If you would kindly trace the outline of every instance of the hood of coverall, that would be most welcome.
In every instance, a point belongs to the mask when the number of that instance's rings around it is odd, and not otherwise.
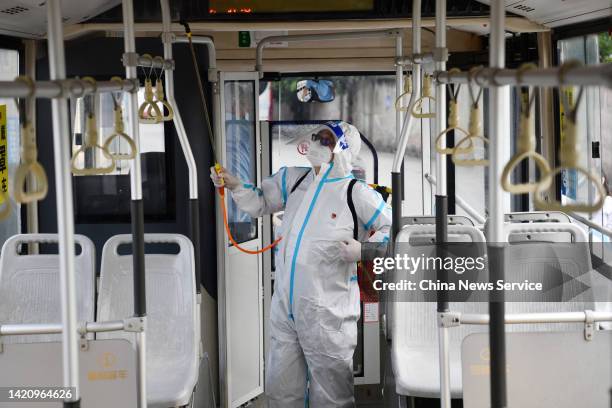
[[[308,134],[317,133],[322,130],[330,130],[336,137],[337,141],[333,151],[334,155],[333,160],[334,165],[328,177],[329,178],[344,177],[350,175],[353,168],[352,163],[358,156],[361,146],[361,138],[358,129],[354,126],[343,121],[330,121],[313,130]],[[322,173],[327,169],[327,163],[321,167]]]

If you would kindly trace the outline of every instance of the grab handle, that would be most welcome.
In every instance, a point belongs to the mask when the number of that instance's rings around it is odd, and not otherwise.
[[[22,124],[20,128],[20,136],[21,148],[20,157],[21,161],[15,172],[13,187],[13,196],[16,202],[24,204],[44,199],[48,191],[48,181],[46,173],[42,165],[38,162],[37,155],[36,137],[34,129],[24,110],[19,109],[21,112]],[[24,82],[30,87],[30,93],[29,98],[33,98],[35,87],[34,81],[30,77],[20,76],[16,80]],[[33,182],[33,191],[29,191],[26,182],[28,175]],[[18,108],[22,107],[18,104]]]
[[[139,122],[145,124],[155,124],[160,122],[163,117],[163,114],[155,102],[155,97],[152,82],[150,78],[146,78],[144,84],[144,102],[140,106],[138,112]]]
[[[405,76],[404,81],[404,87],[403,92],[400,96],[396,98],[395,105],[395,110],[402,112],[406,112],[410,110],[410,104],[406,105],[402,105],[402,100],[407,96],[411,96],[412,92],[412,78],[410,74]]]
[[[431,77],[425,74],[423,81],[423,87],[422,96],[418,99],[414,103],[412,111],[412,115],[416,118],[435,118],[436,112],[431,112],[423,113],[423,102],[427,100],[431,103],[435,103],[435,99],[432,95],[432,88]]]
[[[559,154],[559,166],[547,174],[539,184],[534,198],[536,209],[548,211],[578,212],[591,213],[599,210],[603,207],[607,193],[600,177],[580,164],[580,157],[581,151],[577,134],[576,123],[577,113],[583,94],[583,87],[580,88],[574,104],[563,88],[559,89],[561,105],[565,113],[565,117],[562,128],[563,132]],[[548,189],[553,183],[557,175],[561,174],[564,170],[571,171],[584,175],[588,181],[594,185],[597,191],[597,200],[592,203],[562,203],[555,200],[549,201],[544,200],[541,193]],[[567,69],[582,65],[579,61],[571,61],[562,65],[559,71],[559,83],[563,83],[563,77]]]
[[[91,115],[87,117],[86,122],[87,133],[83,145],[73,154],[71,162],[72,173],[76,175],[96,175],[109,174],[115,170],[115,160],[105,147],[99,144],[98,139],[97,125],[94,116]],[[110,163],[108,166],[87,168],[87,167],[80,168],[75,164],[80,155],[84,156],[86,151],[92,151],[94,154],[96,150],[100,150],[102,154]]]
[[[513,184],[510,179],[513,171],[523,160],[532,159],[538,167],[542,176],[548,174],[551,170],[547,160],[543,156],[536,152],[536,140],[532,130],[532,120],[531,111],[535,98],[535,92],[530,96],[528,91],[526,95],[526,102],[521,103],[518,138],[517,143],[517,152],[504,167],[501,177],[501,185],[504,190],[512,194],[519,194],[532,193],[536,191],[541,180],[536,181],[532,183],[525,183]],[[536,64],[525,64],[519,68],[517,75],[519,84],[523,73],[527,70],[537,68]]]
[[[461,153],[461,147],[467,143],[471,143],[467,146],[472,146],[473,151],[473,144],[472,140],[481,140],[485,146],[489,144],[488,140],[482,136],[468,134],[457,143],[452,152],[452,160],[455,165],[467,167],[488,166],[490,161],[487,159],[466,159],[458,158],[457,155]],[[467,147],[463,149],[464,151]]]
[[[163,84],[162,79],[158,78],[155,84],[155,102],[160,104],[163,106],[158,110],[162,115],[157,119],[160,121],[169,121],[173,119],[174,115],[173,109],[170,105],[165,99]],[[147,112],[150,115],[152,115],[152,105],[150,105]],[[164,116],[164,107],[166,111],[167,109],[168,114]]]
[[[82,146],[73,154],[71,161],[71,169],[73,174],[78,175],[99,175],[111,173],[115,170],[115,160],[105,147],[100,146],[96,118],[91,107],[86,118],[85,135]],[[110,163],[108,166],[87,168],[88,167],[79,168],[76,164],[77,159],[81,155],[85,156],[85,151],[91,151],[95,154],[95,150],[100,150],[102,154]],[[90,77],[87,77],[82,79],[89,82],[91,82],[96,91],[96,83],[94,79]],[[96,95],[95,90],[93,95]]]

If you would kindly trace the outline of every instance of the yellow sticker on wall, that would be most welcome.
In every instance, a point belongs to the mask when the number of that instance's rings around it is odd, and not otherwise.
[[[2,192],[7,193],[9,185],[8,168],[8,151],[7,128],[7,105],[0,105],[0,188]],[[4,195],[0,195],[0,203],[4,203]]]

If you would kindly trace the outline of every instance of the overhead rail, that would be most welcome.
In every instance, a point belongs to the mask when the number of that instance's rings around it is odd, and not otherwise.
[[[123,79],[120,81],[113,80],[105,81],[97,81],[94,85],[92,82],[79,78],[66,79],[46,81],[33,81],[33,86],[19,80],[11,81],[0,81],[0,93],[2,97],[23,98],[31,97],[52,99],[57,98],[77,98],[94,93],[125,92],[137,92],[139,88],[139,83],[137,79]]]
[[[507,85],[525,86],[555,87],[572,85],[577,86],[603,86],[612,89],[612,63],[587,66],[576,66],[565,69],[560,67],[531,69],[527,71],[521,69],[483,68],[472,75],[467,71],[441,71],[433,73],[435,80],[441,83],[468,84],[473,80],[479,87],[495,87]]]
[[[275,42],[300,42],[326,40],[341,40],[354,39],[377,38],[394,38],[401,37],[403,32],[401,29],[393,29],[389,30],[365,31],[313,34],[289,35],[277,36],[271,36],[263,38],[257,45],[256,52],[256,58],[255,71],[259,72],[261,77],[263,74],[263,49],[269,44]]]
[[[436,55],[433,53],[420,53],[418,54],[413,54],[409,56],[401,57],[397,57],[395,61],[396,65],[405,66],[410,66],[414,64],[423,64],[432,63],[436,61]]]
[[[123,65],[127,67],[136,67],[156,69],[171,70],[175,69],[175,64],[174,60],[159,58],[153,58],[148,54],[144,54],[140,55],[134,52],[124,53],[122,59]]]

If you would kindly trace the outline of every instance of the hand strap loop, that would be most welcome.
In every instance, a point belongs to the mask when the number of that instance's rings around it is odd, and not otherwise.
[[[440,154],[452,154],[455,148],[442,148],[441,143],[448,133],[455,130],[455,137],[458,132],[462,134],[464,138],[469,133],[459,126],[458,113],[458,97],[460,89],[460,84],[456,85],[454,90],[451,84],[447,84],[448,92],[450,96],[448,123],[448,127],[437,136],[435,142],[435,149]],[[471,140],[469,140],[469,144],[464,148],[458,150],[457,153],[462,153],[466,154],[469,153],[473,150],[473,145]],[[448,71],[449,73],[460,72],[459,68],[454,68]]]
[[[581,63],[577,61],[569,61],[559,68],[560,98],[564,114],[562,118],[562,126],[563,130],[559,155],[559,166],[547,174],[538,185],[534,199],[536,209],[570,212],[577,212],[592,213],[602,208],[607,194],[602,182],[598,175],[581,165],[580,161],[581,151],[577,135],[576,123],[578,110],[583,94],[583,88],[580,87],[574,103],[572,104],[570,91],[563,88],[565,72],[569,69],[579,67]],[[586,178],[587,182],[591,182],[597,191],[597,200],[592,203],[584,202],[562,203],[555,200],[550,202],[544,201],[541,193],[548,189],[553,183],[556,176],[564,173],[575,172],[577,176],[581,174]]]
[[[93,105],[86,114],[86,118],[85,135],[83,139],[83,143],[79,149],[73,154],[71,162],[72,173],[76,175],[95,175],[108,174],[115,170],[115,160],[110,154],[107,149],[99,144],[99,137],[96,118]],[[85,152],[90,149],[95,159],[95,152],[98,148],[101,151],[103,156],[111,163],[108,166],[87,168],[86,167],[80,168],[76,165],[77,160],[80,155],[83,155],[83,160],[85,157]],[[86,77],[82,79],[93,84],[95,90],[97,90],[96,81],[90,77]]]
[[[428,99],[431,103],[435,103],[435,99],[432,95],[432,79],[430,75],[425,74],[423,79],[423,83],[422,96],[418,99],[414,103],[412,111],[412,115],[416,118],[435,118],[435,112],[423,112],[423,102]]]
[[[103,146],[115,160],[129,160],[134,158],[137,152],[137,148],[133,139],[125,133],[125,128],[123,118],[123,112],[120,100],[113,94],[111,94],[113,100],[114,110],[114,130],[112,134],[107,137]],[[110,150],[111,145],[116,138],[122,139],[128,144],[129,148],[128,153],[115,153]],[[124,81],[119,77],[112,77],[110,81],[122,82]]]

